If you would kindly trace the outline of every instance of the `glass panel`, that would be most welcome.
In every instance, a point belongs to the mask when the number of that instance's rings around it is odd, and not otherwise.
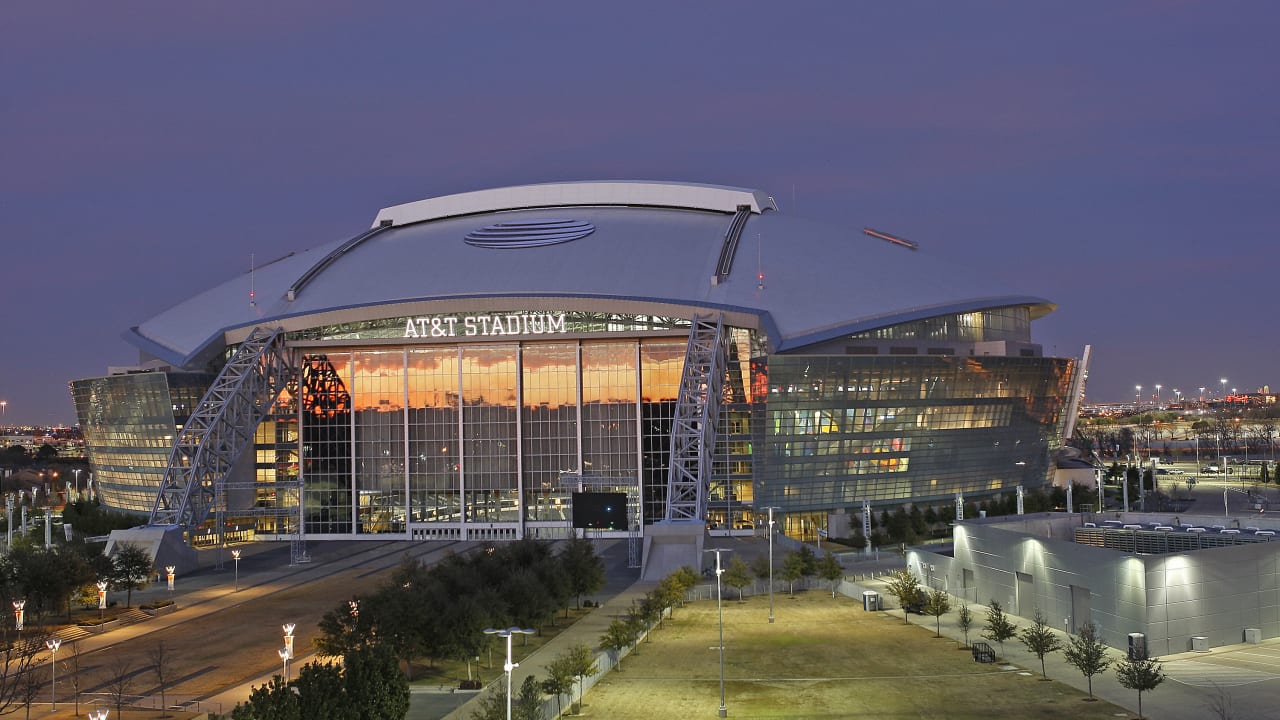
[[[413,522],[457,522],[460,517],[461,499],[460,453],[458,440],[459,424],[459,351],[456,345],[409,350],[408,355],[407,377],[409,412],[409,454],[410,516]]]
[[[359,352],[353,355],[354,375],[352,402],[355,413],[355,482],[357,493],[358,533],[404,533],[405,513],[405,450],[404,439],[405,361],[403,349],[385,351]]]
[[[481,345],[462,347],[462,374],[463,460],[465,484],[463,505],[469,522],[514,522],[519,519],[517,485],[517,400],[516,345]]]
[[[526,345],[522,352],[522,428],[524,447],[523,462],[526,514],[528,520],[569,520],[569,490],[561,485],[561,476],[578,473],[578,375],[576,343]]]

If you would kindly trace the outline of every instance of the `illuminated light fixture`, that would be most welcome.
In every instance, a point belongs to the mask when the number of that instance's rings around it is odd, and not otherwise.
[[[465,236],[464,242],[475,247],[496,249],[533,248],[569,242],[588,236],[594,232],[595,228],[590,222],[565,219],[545,219],[539,220],[498,223],[474,230]]]

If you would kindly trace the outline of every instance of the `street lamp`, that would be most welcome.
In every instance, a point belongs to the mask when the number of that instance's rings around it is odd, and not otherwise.
[[[99,591],[99,599],[100,621],[103,617],[103,612],[107,606],[107,590],[109,586],[109,582],[105,580],[102,580],[95,583]]]
[[[277,650],[278,654],[281,659],[283,664],[282,673],[283,680],[287,683],[288,681],[288,663],[290,656],[288,647]]]
[[[282,625],[282,629],[284,634],[284,648],[290,658],[294,658],[294,638],[293,633],[296,627],[296,623],[287,623]],[[288,677],[286,672],[285,680],[287,681]]]
[[[76,479],[75,497],[77,502],[80,498],[80,489],[79,480],[80,474],[82,470],[81,468],[72,469]]]
[[[774,565],[773,560],[774,526],[775,526],[774,513],[775,507],[768,507],[768,532],[769,564],[769,623],[773,623],[775,619],[774,613],[773,572]]]
[[[165,567],[167,574],[167,588],[171,594],[174,589],[175,576],[176,566],[170,565]]]
[[[55,637],[50,639],[46,640],[46,646],[52,652],[51,669],[52,673],[51,688],[51,712],[56,711],[56,653],[62,641]]]
[[[727,717],[727,710],[725,702],[724,663],[724,649],[723,618],[721,584],[721,576],[724,571],[721,562],[721,553],[732,551],[729,549],[721,548],[707,549],[703,552],[714,552],[716,557],[716,567],[715,571],[717,592],[717,605],[719,617],[719,643],[720,687],[720,705],[717,714],[722,718]]]
[[[109,709],[103,708],[97,711],[90,711],[88,714],[89,720],[106,720],[109,713]]]
[[[241,551],[237,549],[232,551],[232,555],[235,563],[235,592],[238,592],[238,570],[239,562],[241,558]]]
[[[23,629],[24,625],[24,609],[26,601],[25,599],[13,600],[12,605],[14,609],[15,621],[15,628],[19,635]]]
[[[533,629],[524,629],[514,626],[503,629],[486,628],[482,632],[487,635],[497,635],[506,639],[506,662],[503,667],[506,674],[506,720],[512,720],[512,670],[519,665],[512,662],[512,636],[516,634],[532,635],[537,631]]]

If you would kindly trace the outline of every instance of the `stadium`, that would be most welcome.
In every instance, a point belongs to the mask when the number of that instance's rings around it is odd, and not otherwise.
[[[141,351],[139,365],[70,383],[100,499],[106,506],[148,515],[151,527],[180,527],[188,544],[236,533],[257,538],[471,540],[564,537],[574,529],[574,495],[611,492],[626,509],[594,521],[598,532],[642,536],[665,524],[691,523],[721,534],[752,533],[772,511],[779,531],[800,539],[858,531],[875,508],[992,495],[1046,484],[1084,375],[1077,359],[1046,357],[1031,336],[1031,323],[1056,309],[1045,299],[998,291],[991,281],[931,257],[909,241],[858,225],[833,226],[790,215],[761,191],[691,183],[609,181],[542,184],[462,193],[384,208],[360,234],[268,261],[131,328],[125,337]]]

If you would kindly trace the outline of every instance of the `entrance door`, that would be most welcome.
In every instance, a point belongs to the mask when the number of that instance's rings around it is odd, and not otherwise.
[[[1071,632],[1076,633],[1082,627],[1091,621],[1091,593],[1089,589],[1082,586],[1070,585],[1072,610],[1071,625]]]

